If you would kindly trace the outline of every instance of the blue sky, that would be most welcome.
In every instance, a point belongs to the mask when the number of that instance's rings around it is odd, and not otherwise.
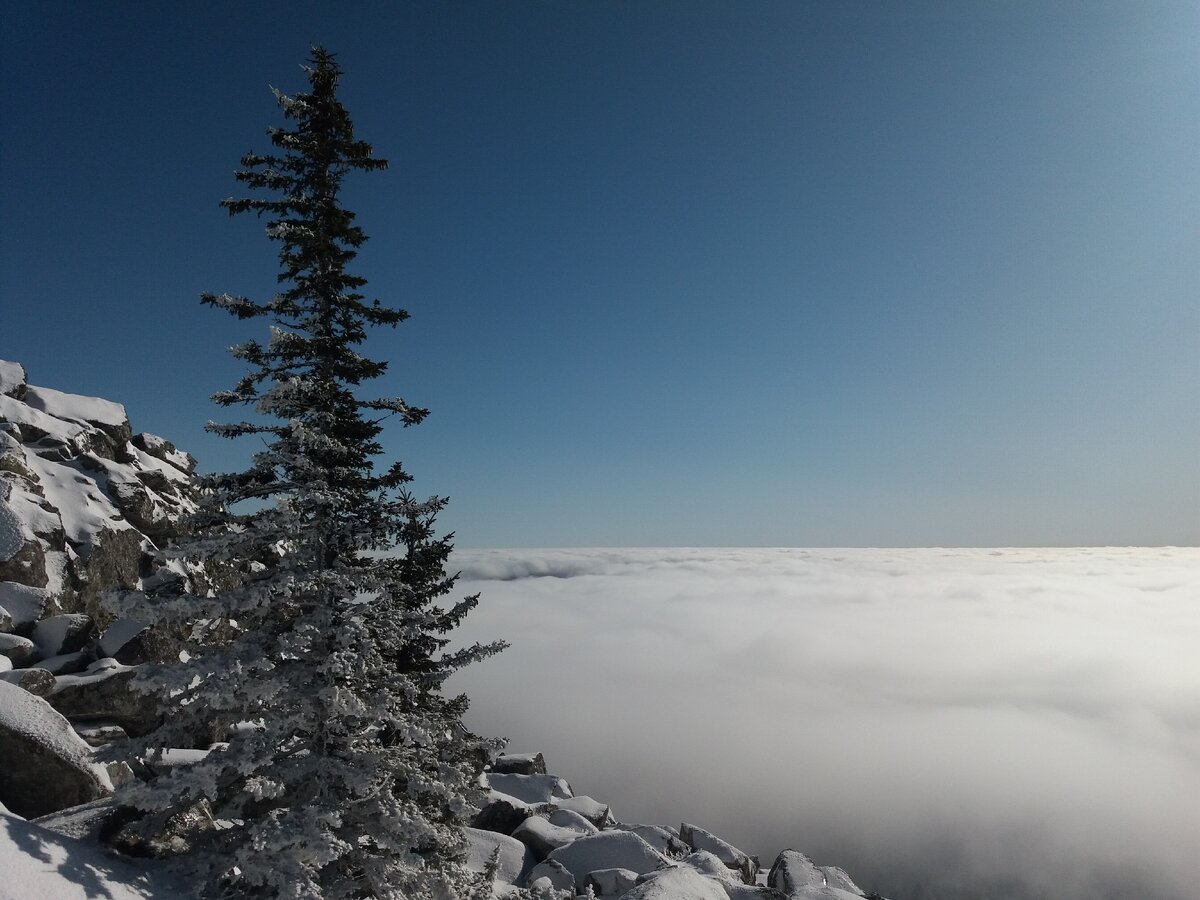
[[[451,495],[444,523],[464,546],[709,545],[1004,545],[1197,544],[1200,530],[1200,8],[1193,3],[712,3],[653,3],[201,4],[15,4],[5,12],[0,149],[0,356],[24,362],[34,383],[125,402],[136,428],[162,433],[199,456],[206,470],[238,468],[252,448],[203,434],[211,393],[230,386],[241,370],[223,349],[258,329],[199,306],[201,290],[267,296],[274,289],[275,250],[253,218],[229,219],[216,203],[239,190],[231,175],[244,151],[266,149],[265,128],[280,121],[267,85],[298,91],[308,45],[319,41],[339,52],[346,74],[342,95],[360,131],[392,168],[349,181],[344,198],[371,237],[357,261],[373,296],[409,309],[414,318],[367,348],[393,365],[379,391],[433,408],[422,427],[387,434],[388,450],[414,473],[418,491]]]

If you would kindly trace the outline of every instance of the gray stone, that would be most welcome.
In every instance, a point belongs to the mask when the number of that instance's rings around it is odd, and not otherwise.
[[[523,754],[501,754],[490,764],[490,771],[497,774],[514,774],[525,775],[546,774],[547,772],[545,760],[541,752]]]
[[[141,736],[155,729],[161,720],[156,708],[156,699],[151,695],[138,693],[130,689],[129,684],[137,672],[132,667],[92,674],[59,676],[56,690],[46,699],[62,714],[76,721],[106,720],[118,724],[131,736]]]
[[[69,722],[43,700],[13,685],[0,681],[0,742],[4,755],[0,771],[0,803],[22,817],[33,818],[97,799],[110,792],[107,779],[91,760],[91,749],[72,730]]]
[[[40,697],[46,697],[52,692],[56,682],[55,676],[45,669],[38,667],[17,669],[6,672],[0,673],[0,680],[13,684],[30,693]]]
[[[471,826],[475,828],[510,835],[527,818],[531,815],[532,811],[528,805],[519,803],[515,804],[503,799],[497,799],[481,808],[471,821]]]
[[[95,624],[88,615],[77,613],[45,617],[35,627],[31,637],[47,658],[80,651],[96,637],[97,632]]]
[[[35,662],[40,654],[34,642],[30,639],[7,633],[0,633],[0,655],[6,656],[16,667],[27,666]]]
[[[635,886],[638,876],[633,870],[621,868],[612,868],[592,871],[586,876],[585,889],[589,886],[597,897],[618,897],[624,894]]]
[[[668,859],[654,849],[638,835],[626,831],[610,830],[579,838],[553,851],[548,858],[559,862],[575,875],[577,889],[583,890],[586,875],[592,871],[609,868],[624,868],[632,870],[641,875],[671,863]]]
[[[544,879],[552,890],[559,892],[568,891],[573,895],[575,891],[576,880],[573,874],[560,863],[553,861],[543,861],[534,866],[527,876],[527,884],[532,888],[534,884]]]
[[[822,888],[826,882],[826,877],[804,854],[794,850],[787,849],[781,852],[770,869],[767,880],[768,886],[789,897],[800,894],[808,888]]]
[[[681,839],[694,850],[710,852],[720,859],[726,866],[738,872],[745,884],[754,884],[759,867],[756,859],[733,846],[705,829],[686,823],[682,823],[679,830]]]

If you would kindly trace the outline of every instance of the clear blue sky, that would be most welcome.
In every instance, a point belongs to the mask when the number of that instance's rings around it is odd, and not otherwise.
[[[1200,7],[1195,2],[684,2],[288,3],[11,3],[4,12],[0,122],[0,356],[24,362],[34,383],[124,401],[136,428],[161,433],[199,456],[206,470],[238,468],[253,448],[204,435],[203,422],[221,414],[207,399],[241,371],[223,349],[259,329],[198,305],[201,290],[267,296],[274,289],[275,250],[254,218],[229,219],[216,203],[239,190],[232,170],[280,119],[267,86],[301,90],[300,64],[315,41],[338,51],[346,73],[343,95],[360,132],[392,168],[349,181],[345,199],[372,238],[358,259],[373,295],[411,310],[413,320],[368,347],[393,364],[384,392],[433,408],[425,425],[388,434],[388,447],[417,477],[416,489],[453,497],[443,521],[463,546],[656,545],[893,545],[1198,544],[1200,537]]]

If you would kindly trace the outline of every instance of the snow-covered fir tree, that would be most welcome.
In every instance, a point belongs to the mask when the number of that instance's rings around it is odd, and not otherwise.
[[[265,445],[245,471],[210,478],[208,502],[190,538],[165,552],[165,563],[188,576],[172,585],[111,599],[118,610],[182,635],[181,662],[148,670],[140,686],[160,693],[165,725],[142,741],[149,763],[164,774],[127,788],[122,799],[143,812],[127,829],[140,846],[176,858],[204,895],[306,898],[460,898],[478,884],[457,866],[463,850],[462,816],[476,797],[479,761],[495,744],[470,735],[460,724],[467,700],[443,695],[442,685],[451,672],[500,650],[500,643],[447,650],[448,635],[477,603],[475,596],[442,605],[456,582],[444,569],[452,545],[433,528],[445,498],[415,499],[405,488],[411,477],[397,464],[381,474],[375,467],[383,418],[418,424],[427,411],[397,399],[360,399],[359,385],[384,374],[387,365],[357,352],[370,326],[397,326],[408,314],[363,297],[364,280],[346,270],[366,236],[338,200],[344,175],[383,168],[335,95],[341,71],[333,54],[315,47],[306,70],[310,89],[292,96],[274,92],[287,124],[269,131],[275,153],[246,155],[236,176],[256,196],[222,201],[231,214],[256,212],[280,247],[280,292],[264,303],[226,294],[204,296],[202,301],[243,319],[266,318],[270,339],[243,343],[232,351],[249,369],[233,389],[215,396],[218,404],[253,408],[252,421],[208,425],[222,436],[258,435]],[[157,748],[199,746],[227,732],[228,746],[189,766],[154,765]]]

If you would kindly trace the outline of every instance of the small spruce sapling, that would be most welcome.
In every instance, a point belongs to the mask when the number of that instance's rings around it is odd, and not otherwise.
[[[288,126],[269,130],[275,153],[245,155],[236,178],[259,196],[222,201],[231,215],[252,212],[267,219],[267,234],[279,243],[280,291],[262,304],[240,296],[205,294],[202,302],[244,319],[263,318],[271,324],[267,342],[247,341],[232,350],[249,368],[233,389],[214,396],[219,405],[254,408],[254,420],[208,426],[220,436],[259,435],[265,444],[245,471],[209,478],[207,503],[190,538],[164,553],[166,565],[189,575],[173,593],[148,591],[111,599],[118,610],[184,634],[179,664],[148,667],[139,684],[161,696],[164,725],[140,742],[153,767],[157,748],[195,746],[215,731],[230,731],[228,744],[191,766],[164,766],[158,778],[128,787],[123,799],[143,812],[128,829],[144,848],[175,857],[204,895],[306,898],[452,898],[477,892],[478,881],[463,871],[463,816],[478,799],[478,761],[500,745],[471,736],[460,724],[467,700],[442,695],[448,675],[503,648],[497,643],[447,651],[448,635],[478,602],[475,596],[440,606],[456,583],[445,567],[452,543],[434,532],[445,498],[415,499],[406,488],[411,479],[398,462],[381,474],[375,470],[382,419],[395,416],[407,426],[421,422],[427,411],[397,398],[359,399],[358,386],[385,373],[386,365],[357,352],[371,326],[397,326],[408,314],[361,295],[365,280],[346,269],[367,237],[338,199],[344,175],[387,166],[355,132],[336,92],[341,71],[333,54],[317,47],[306,69],[309,90],[292,96],[274,92]],[[218,572],[240,574],[214,589]]]

